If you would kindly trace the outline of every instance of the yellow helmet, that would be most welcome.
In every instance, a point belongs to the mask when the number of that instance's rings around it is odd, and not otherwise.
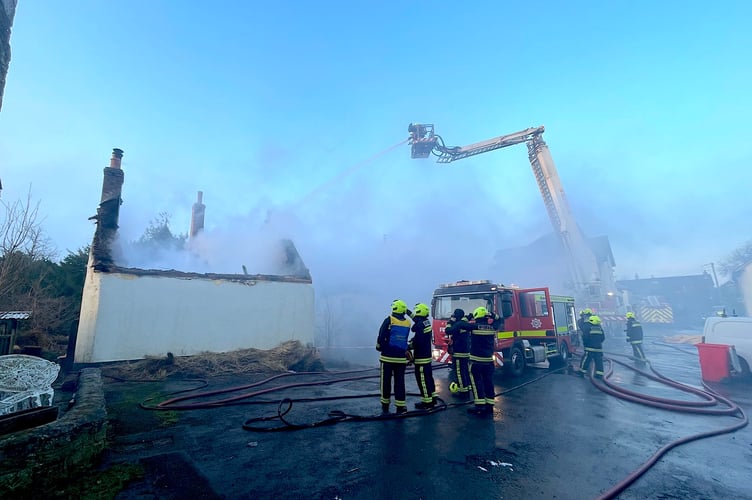
[[[450,392],[454,394],[458,392],[459,392],[459,385],[455,382],[451,382],[449,386],[449,388]]]
[[[632,311],[626,313],[626,318],[629,319],[635,319],[636,317],[634,313],[634,312],[630,312]]]
[[[594,315],[593,315],[588,318],[588,322],[593,325],[599,325],[601,324],[601,320],[598,316]]]
[[[404,314],[407,310],[407,305],[403,300],[397,299],[392,302],[392,312],[398,314]]]
[[[590,308],[586,308],[579,313],[582,315],[592,315],[593,313],[592,309]]]
[[[476,308],[473,313],[473,318],[477,320],[485,317],[489,314],[486,308],[481,306],[481,307]]]
[[[414,306],[414,311],[413,309],[414,316],[427,317],[429,316],[430,312],[428,305],[427,305],[423,303],[419,303]]]

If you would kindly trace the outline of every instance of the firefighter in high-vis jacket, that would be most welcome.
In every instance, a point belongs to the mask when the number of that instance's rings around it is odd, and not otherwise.
[[[415,377],[421,396],[421,401],[415,404],[416,409],[429,409],[434,408],[437,396],[432,370],[432,325],[428,317],[430,313],[428,305],[420,303],[414,306],[412,314],[408,311],[414,321],[411,330],[414,334],[407,347],[412,351],[412,356],[415,367]]]
[[[587,371],[592,360],[595,364],[595,378],[602,378],[604,374],[603,359],[603,350],[602,345],[605,338],[605,334],[601,326],[601,319],[596,315],[591,315],[583,325],[582,331],[585,354],[582,359],[578,374],[583,376]]]
[[[470,346],[470,337],[473,325],[466,320],[464,310],[456,308],[446,325],[445,332],[449,339],[451,351],[453,368],[456,380],[450,383],[450,392],[458,397],[465,398],[470,394],[471,388],[469,368]]]
[[[626,312],[626,339],[632,346],[634,357],[641,361],[647,361],[642,347],[643,339],[643,330],[641,324],[636,319],[634,312]]]
[[[478,307],[473,311],[474,325],[471,333],[470,350],[470,377],[475,406],[467,412],[478,415],[493,415],[493,411],[495,396],[493,380],[495,342],[498,330],[502,320],[498,315],[489,313],[485,307]]]
[[[404,301],[397,299],[392,302],[390,315],[382,322],[377,339],[376,348],[380,353],[381,404],[383,413],[389,413],[393,379],[396,413],[401,414],[407,411],[406,403],[405,372],[410,353],[408,349],[408,339],[411,326],[410,320],[406,317],[407,306]]]

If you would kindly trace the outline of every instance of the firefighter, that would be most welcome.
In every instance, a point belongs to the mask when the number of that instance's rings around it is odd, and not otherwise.
[[[499,316],[491,313],[484,307],[478,307],[472,312],[475,323],[471,332],[470,349],[470,378],[475,406],[467,410],[470,414],[493,416],[494,401],[495,397],[493,379],[495,342],[501,321]]]
[[[382,322],[377,339],[376,350],[380,352],[380,363],[381,399],[382,413],[389,414],[392,384],[394,380],[394,392],[396,411],[398,415],[407,412],[406,402],[405,373],[410,353],[408,349],[408,338],[410,330],[410,320],[406,317],[407,306],[404,301],[397,299],[392,302],[390,315]]]
[[[604,371],[603,364],[603,352],[602,345],[605,338],[605,334],[601,326],[601,319],[596,315],[591,315],[583,325],[583,341],[585,353],[582,360],[578,373],[582,377],[587,371],[591,361],[595,361],[595,378],[603,378]]]
[[[643,337],[643,330],[641,324],[636,319],[634,312],[626,312],[626,320],[627,318],[625,333],[626,331],[626,341],[632,345],[633,353],[635,358],[642,362],[647,361],[642,347]]]
[[[411,329],[414,334],[408,345],[408,349],[412,351],[412,358],[415,365],[415,377],[421,396],[421,402],[415,404],[415,408],[426,410],[434,407],[438,396],[432,372],[432,325],[428,317],[430,313],[429,308],[425,303],[415,304],[413,311],[407,310],[414,322]]]
[[[454,373],[456,380],[450,384],[450,392],[457,395],[462,398],[467,398],[470,393],[469,359],[470,353],[470,333],[474,326],[465,319],[465,312],[461,309],[456,309],[447,324],[445,332],[448,336],[451,350]]]

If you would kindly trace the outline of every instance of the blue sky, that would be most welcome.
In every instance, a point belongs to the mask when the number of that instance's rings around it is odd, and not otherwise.
[[[267,217],[274,233],[294,238],[314,276],[350,275],[368,267],[376,278],[407,268],[420,271],[421,284],[482,277],[492,249],[528,244],[551,229],[522,145],[446,165],[410,159],[406,144],[338,178],[342,172],[404,139],[410,121],[432,122],[448,144],[461,146],[541,124],[576,218],[587,236],[609,235],[617,264],[617,277],[698,273],[750,239],[752,142],[750,138],[752,2],[590,1],[521,3],[501,2],[317,2],[75,1],[20,0],[11,39],[13,53],[0,120],[0,173],[5,201],[23,197],[31,185],[33,197],[41,202],[44,228],[61,253],[89,244],[105,166],[113,146],[125,149],[122,231],[134,239],[159,212],[170,212],[175,231],[186,232],[197,190],[204,191],[208,230],[235,235],[232,246],[254,245]]]

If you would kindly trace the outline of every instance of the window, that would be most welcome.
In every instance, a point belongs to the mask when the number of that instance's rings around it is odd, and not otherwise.
[[[569,315],[569,305],[564,302],[554,302],[552,304],[554,312],[554,318],[556,330],[556,333],[560,335],[565,335],[569,333],[572,327]]]
[[[545,292],[542,290],[539,291],[519,292],[520,306],[520,312],[523,317],[543,317],[549,315],[548,305],[547,305]]]
[[[476,295],[468,295],[440,296],[435,298],[433,314],[433,319],[449,319],[457,308],[462,309],[467,314],[471,313],[478,307],[486,307],[489,311],[493,311],[493,294],[480,294]]]

